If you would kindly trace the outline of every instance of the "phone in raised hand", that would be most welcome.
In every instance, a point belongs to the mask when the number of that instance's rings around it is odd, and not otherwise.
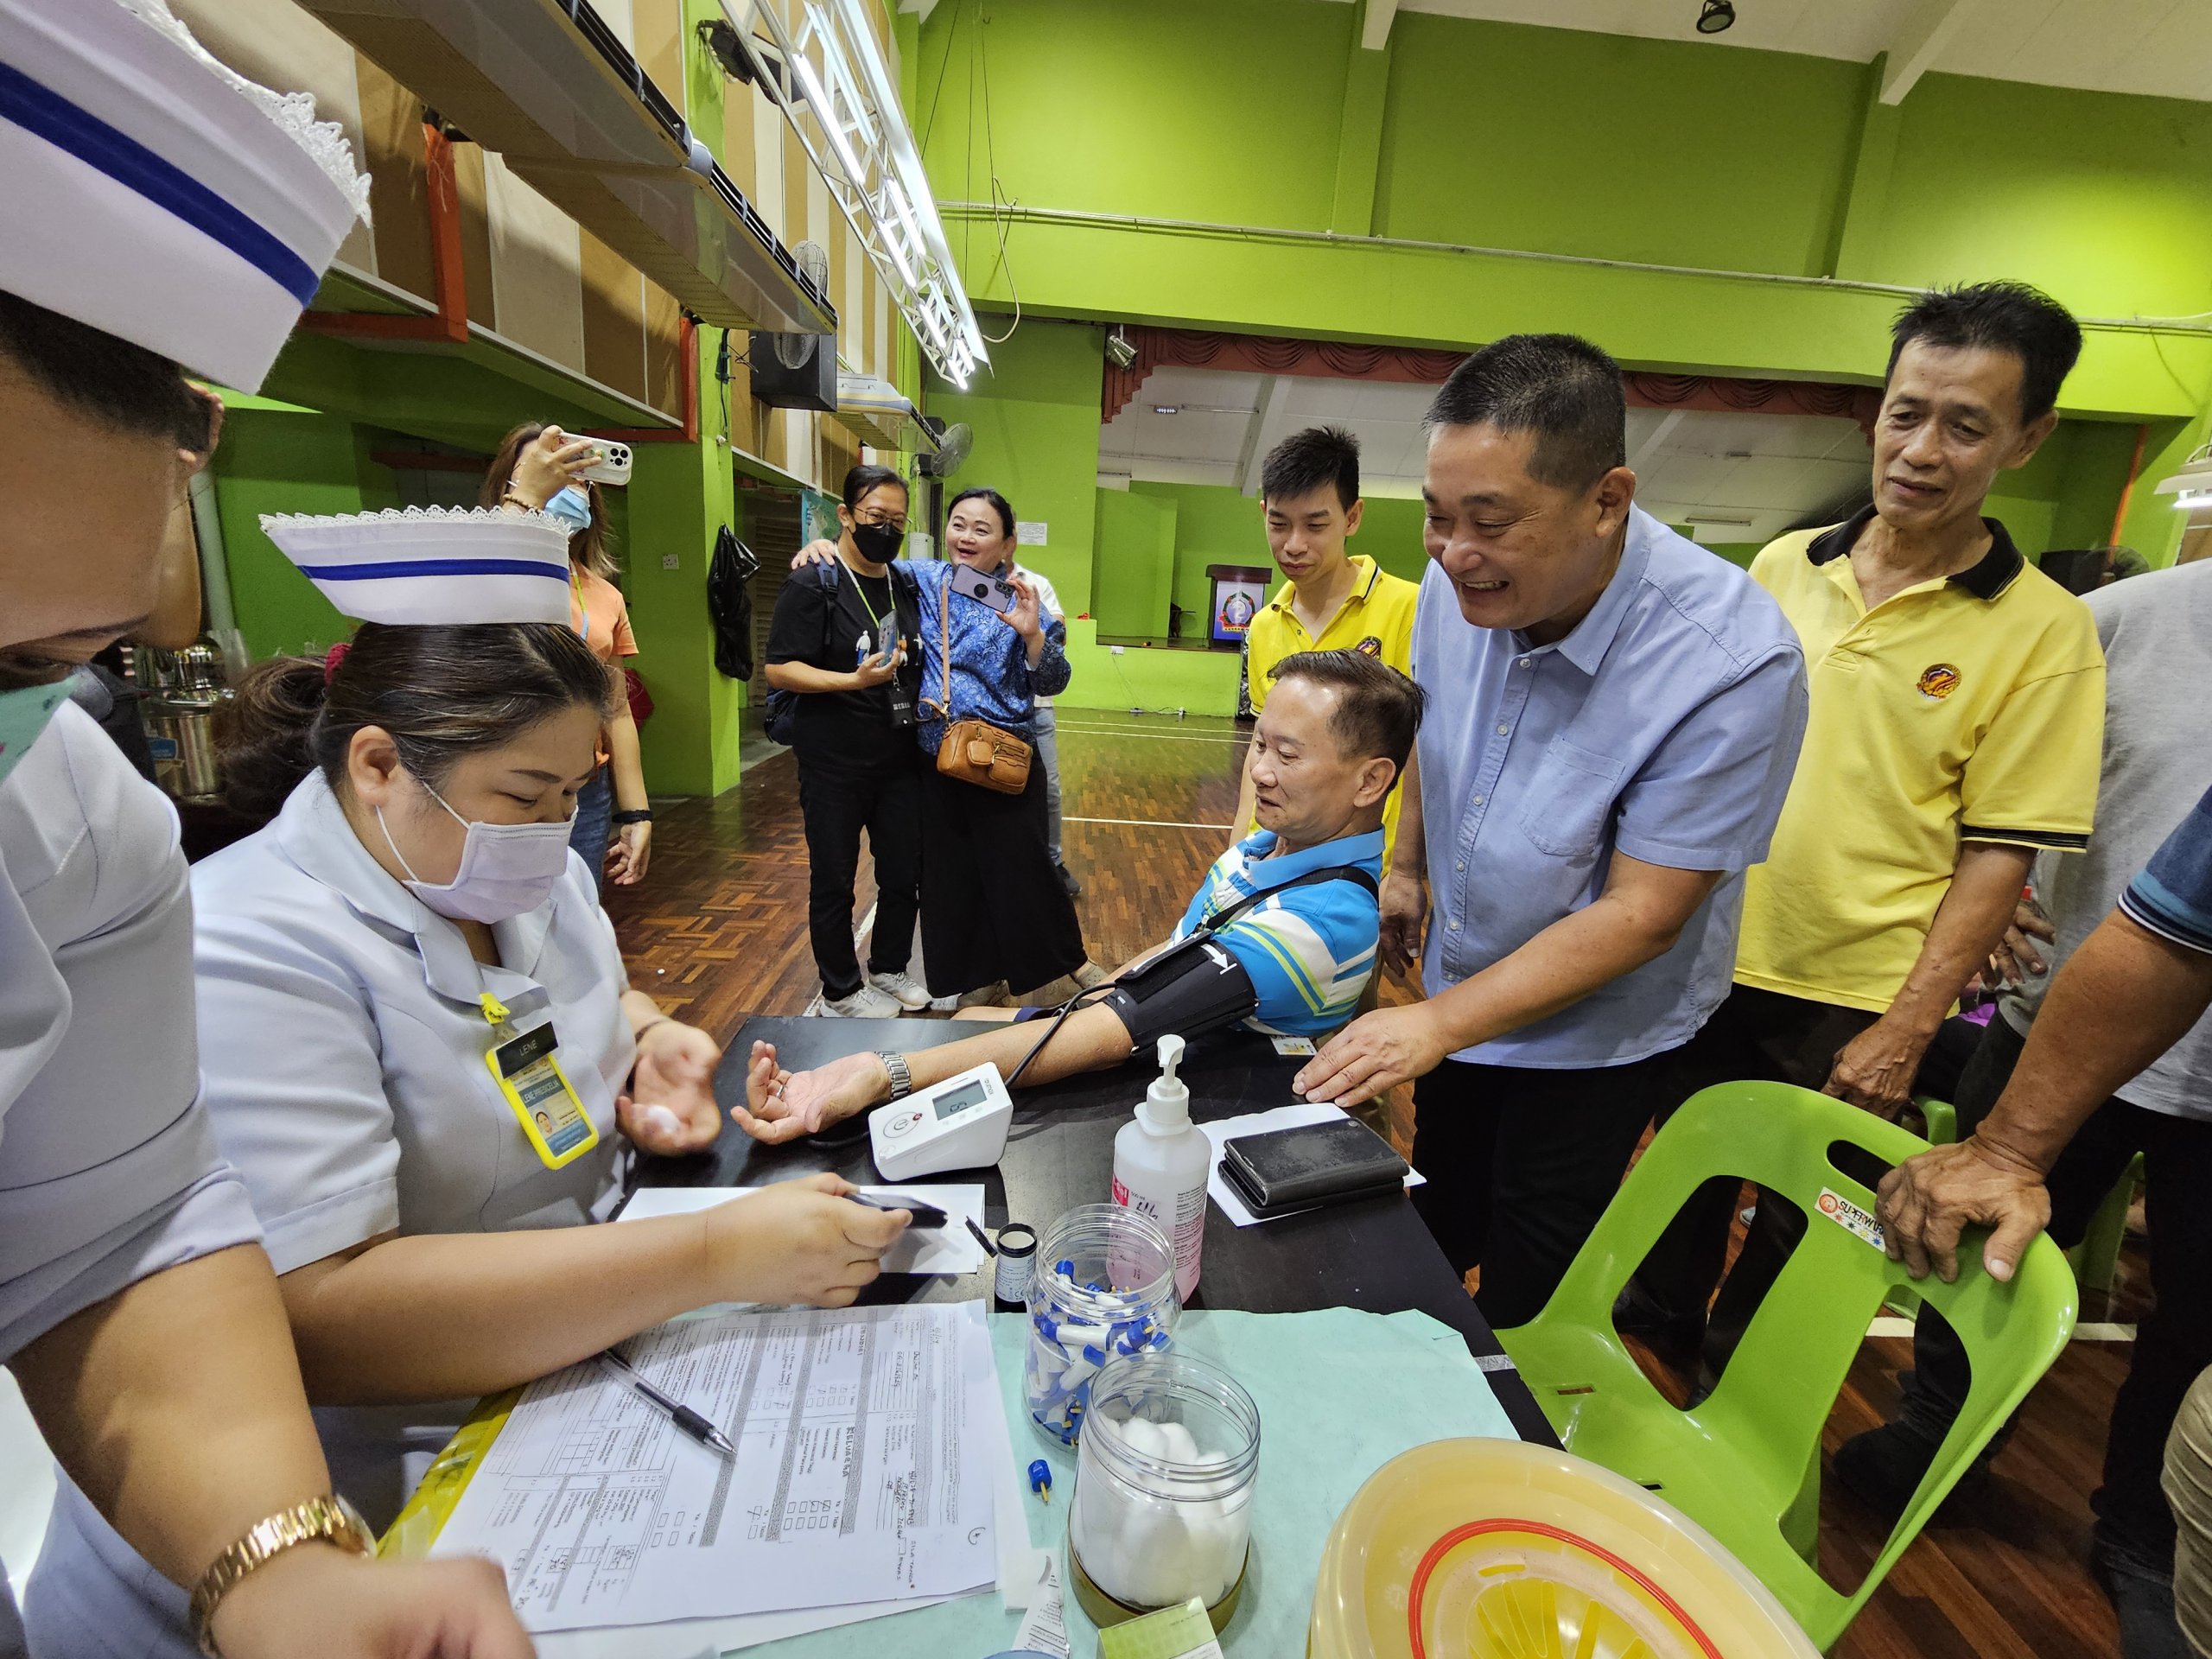
[[[1009,614],[1020,604],[1020,594],[1011,583],[1000,576],[966,567],[956,569],[951,580],[952,590],[975,600],[1003,614]]]
[[[578,474],[582,478],[608,485],[626,485],[632,474],[632,454],[629,445],[616,441],[602,439],[588,439],[595,448],[594,459]]]

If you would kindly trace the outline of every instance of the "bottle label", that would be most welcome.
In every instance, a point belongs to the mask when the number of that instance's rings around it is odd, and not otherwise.
[[[1172,1222],[1154,1200],[1130,1189],[1116,1173],[1112,1181],[1112,1201],[1116,1205],[1127,1208],[1157,1223],[1171,1239],[1175,1263],[1175,1277],[1179,1299],[1188,1297],[1199,1278],[1207,1198],[1206,1189],[1202,1185],[1178,1194]]]
[[[1176,1274],[1179,1300],[1187,1299],[1199,1278],[1208,1193],[1203,1185],[1180,1194],[1172,1234],[1177,1268]]]

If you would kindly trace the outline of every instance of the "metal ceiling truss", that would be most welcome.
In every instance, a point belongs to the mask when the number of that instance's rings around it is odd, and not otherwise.
[[[760,86],[782,112],[938,372],[963,390],[988,353],[953,260],[918,151],[861,0],[794,0],[795,35],[772,0],[718,0]]]

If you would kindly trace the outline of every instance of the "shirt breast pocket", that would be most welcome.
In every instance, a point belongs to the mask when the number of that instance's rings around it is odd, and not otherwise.
[[[1518,820],[1523,834],[1541,853],[1577,861],[1592,860],[1609,826],[1625,764],[1587,749],[1561,736],[1552,739]]]

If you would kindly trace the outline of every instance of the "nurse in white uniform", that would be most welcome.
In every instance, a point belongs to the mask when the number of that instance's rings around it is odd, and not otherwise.
[[[472,1563],[461,1574],[377,1565],[359,1553],[372,1543],[331,1495],[278,1296],[244,1186],[220,1158],[196,1089],[188,893],[174,810],[64,694],[70,668],[137,625],[154,607],[162,531],[190,472],[213,449],[220,408],[183,380],[180,362],[238,388],[257,389],[367,193],[337,128],[315,125],[311,105],[245,83],[209,60],[156,0],[0,0],[0,423],[9,450],[5,532],[0,535],[0,1347],[80,1505],[97,1503],[146,1554],[137,1570],[177,1601],[200,1583],[207,1638],[232,1659],[316,1655],[487,1659],[530,1650],[493,1567]],[[40,1574],[41,1653],[76,1656],[128,1650],[129,1603],[97,1582]],[[0,1578],[0,1653],[22,1651],[22,1634]]]
[[[381,1526],[475,1399],[559,1369],[688,1309],[720,1300],[849,1304],[907,1220],[850,1202],[833,1176],[790,1182],[697,1216],[602,1227],[629,1145],[673,1154],[705,1148],[721,1129],[711,1084],[719,1045],[629,988],[613,931],[567,837],[577,792],[592,777],[610,683],[596,656],[568,625],[568,527],[540,512],[502,510],[263,521],[265,531],[345,610],[370,620],[342,653],[262,664],[243,683],[225,741],[225,774],[279,810],[265,828],[194,868],[195,957],[204,1094],[219,1145],[243,1177],[263,1225],[327,1452],[349,1494]],[[518,483],[558,483],[556,434]]]

